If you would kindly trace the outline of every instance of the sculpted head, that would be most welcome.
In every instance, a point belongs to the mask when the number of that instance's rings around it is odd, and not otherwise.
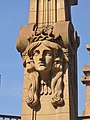
[[[58,58],[60,61],[60,47],[57,43],[53,43],[49,41],[41,41],[37,42],[31,43],[33,44],[29,46],[28,54],[31,59],[33,60],[33,64],[35,68],[38,72],[45,72],[43,71],[47,72],[51,71],[54,63],[55,63],[56,58]]]
[[[39,80],[35,83],[39,83],[40,82],[41,85],[40,94],[51,94],[52,92],[52,104],[56,106],[61,104],[63,101],[62,95],[63,91],[63,85],[62,78],[63,70],[62,72],[63,67],[62,60],[63,62],[62,57],[63,59],[62,51],[61,47],[56,43],[44,40],[45,41],[40,41],[32,43],[28,48],[28,55],[31,61],[30,64],[31,65],[29,69],[34,69],[33,70],[34,71],[31,75],[33,74],[34,78],[35,81]],[[35,72],[40,73],[40,78],[42,78],[43,75],[44,77],[44,79],[39,79],[38,80],[38,76],[36,76]],[[39,90],[39,86],[37,84],[35,90],[37,91]],[[50,91],[48,89],[49,87]],[[33,71],[31,70],[29,70],[31,71]],[[48,72],[48,76],[47,74]],[[32,78],[31,76],[30,78]],[[36,77],[36,80],[35,79]]]
[[[39,102],[39,94],[41,95],[45,94],[45,95],[49,94],[50,96],[52,93],[52,98],[51,103],[55,106],[56,106],[60,105],[63,101],[63,80],[62,82],[63,74],[63,52],[58,41],[60,41],[60,37],[58,35],[58,38],[54,38],[53,32],[51,28],[50,34],[49,32],[47,35],[47,32],[42,30],[42,32],[35,31],[35,34],[30,38],[30,42],[23,54],[22,53],[23,59],[23,63],[26,68],[27,72],[28,88],[27,100],[26,101],[28,105],[32,107],[32,106],[36,106]]]
[[[42,43],[42,44],[33,51],[33,60],[35,65],[35,69],[40,72],[43,71],[50,71],[52,66],[53,60],[53,53],[51,49],[47,47]]]

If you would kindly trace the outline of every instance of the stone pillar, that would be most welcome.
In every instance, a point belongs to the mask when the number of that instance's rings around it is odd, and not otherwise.
[[[78,97],[77,90],[77,48],[79,44],[79,38],[74,30],[73,25],[69,22],[59,22],[53,26],[53,31],[52,33],[52,28],[45,28],[44,27],[45,32],[46,30],[49,31],[45,33],[44,34],[42,29],[41,28],[37,31],[33,32],[32,26],[25,26],[21,27],[20,33],[17,42],[17,47],[18,51],[20,51],[23,61],[24,68],[24,85],[23,89],[22,108],[22,120],[29,120],[27,119],[34,120],[43,120],[41,119],[48,120],[57,120],[61,119],[70,120],[77,120],[78,118],[78,102],[77,95]],[[34,82],[37,71],[34,74],[32,64],[33,64],[33,60],[29,55],[29,49],[31,52],[31,50],[34,46],[34,44],[37,44],[35,47],[37,46],[38,49],[38,43],[40,42],[41,46],[43,43],[47,46],[54,50],[55,48],[55,54],[57,50],[59,55],[60,53],[60,58],[56,57],[56,63],[60,62],[59,60],[61,59],[61,67],[60,67],[58,72],[60,71],[61,77],[58,79],[56,72],[54,76],[55,77],[57,78],[53,80],[53,76],[49,76],[51,75],[45,75],[44,78],[45,80],[47,77],[51,77],[50,78],[48,82],[41,80],[41,76],[36,79],[40,81],[38,81],[40,86],[38,88],[38,85],[35,87],[37,81],[35,82]],[[38,98],[36,103],[34,105],[35,96],[34,91],[35,91],[38,90]],[[55,94],[60,92],[62,94],[58,96],[59,95],[54,96],[53,94],[53,90],[54,88],[56,92]],[[45,93],[46,94],[40,94],[41,92],[41,85],[45,89]],[[40,34],[39,35],[41,39],[38,39],[38,34],[37,36],[33,35],[36,33]],[[37,33],[41,30],[41,34]],[[48,36],[49,38],[47,38],[47,33],[49,32]],[[51,38],[51,42],[47,41]],[[50,38],[49,35],[53,36],[53,40],[51,36]],[[34,43],[34,40],[39,40],[37,41]],[[40,48],[43,49],[45,47],[45,46]],[[31,41],[29,40],[33,40],[33,44]],[[46,92],[47,91],[46,89],[48,88],[48,92]],[[50,33],[50,29],[51,29],[51,35]],[[60,51],[59,50],[58,46],[61,50]],[[40,53],[41,50],[37,53]],[[69,36],[69,34],[71,35],[73,36]],[[55,57],[54,59],[53,59],[55,62]],[[53,98],[53,96],[55,97],[57,98]],[[27,100],[28,98],[29,96],[29,100]],[[51,100],[55,99],[55,101]],[[39,105],[38,101],[40,101]],[[52,83],[55,82],[56,80],[56,83]],[[59,53],[61,51],[63,52]],[[40,72],[39,69],[38,72]],[[43,39],[46,38],[48,39]]]
[[[81,78],[84,85],[85,83],[86,87],[86,97],[85,108],[83,114],[83,116],[90,116],[90,63],[88,64],[87,65],[83,67],[83,71],[85,75],[86,76],[84,76]],[[89,52],[90,52],[90,44],[87,44],[86,47]]]
[[[77,4],[77,0],[30,0],[30,7],[28,25],[24,26],[21,27],[17,42],[16,48],[20,53],[23,61],[24,69],[24,85],[23,89],[22,106],[22,115],[21,119],[24,120],[78,120],[78,104],[77,81],[77,49],[79,45],[79,38],[76,31],[75,30],[71,21],[71,9],[70,11],[71,5]]]

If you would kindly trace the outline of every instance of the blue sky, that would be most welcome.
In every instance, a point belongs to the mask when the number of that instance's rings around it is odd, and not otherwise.
[[[27,0],[0,0],[0,71],[1,77],[0,96],[0,114],[4,114],[21,115],[21,104],[22,98],[23,78],[23,71],[22,60],[19,54],[16,49],[16,41],[19,33],[20,27],[20,26],[25,25],[27,25],[28,21],[29,2],[31,1]],[[87,43],[90,43],[90,0],[79,0],[78,6],[76,6],[72,7],[72,21],[76,30],[77,30],[78,34],[80,37],[81,41],[80,46],[78,50],[78,89],[79,93],[78,97],[79,101],[79,105],[78,111],[79,109],[79,115],[81,115],[83,111],[84,107],[85,97],[85,87],[81,82],[81,76],[83,76],[82,67],[88,63],[90,62],[90,57],[85,47]]]

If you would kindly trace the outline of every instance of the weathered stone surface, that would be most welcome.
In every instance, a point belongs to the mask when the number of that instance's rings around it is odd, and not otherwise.
[[[78,2],[75,0],[68,1],[60,0],[49,0],[39,1],[31,0],[30,3],[29,19],[28,24],[27,26],[22,26],[18,37],[16,47],[17,49],[20,53],[22,57],[24,68],[24,85],[23,89],[22,106],[22,120],[61,120],[77,120],[78,118],[77,93],[77,49],[79,45],[79,38],[71,22],[71,16],[70,5],[74,5]]]

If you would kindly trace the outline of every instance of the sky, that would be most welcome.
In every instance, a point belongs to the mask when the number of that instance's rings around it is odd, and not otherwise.
[[[0,72],[1,76],[0,91],[0,114],[19,115],[21,115],[22,98],[23,80],[23,70],[22,59],[16,49],[16,41],[18,37],[19,32],[22,25],[27,25],[28,23],[29,4],[30,0],[0,0]],[[90,0],[79,0],[78,4],[77,6],[73,6],[71,10],[72,20],[75,30],[77,30],[78,34],[80,37],[80,45],[78,49],[78,94],[78,115],[81,116],[84,109],[85,99],[85,85],[82,84],[81,80],[81,76],[85,76],[84,75],[82,71],[83,66],[84,66],[90,62],[90,56],[87,51],[86,48],[86,44],[90,43]]]

